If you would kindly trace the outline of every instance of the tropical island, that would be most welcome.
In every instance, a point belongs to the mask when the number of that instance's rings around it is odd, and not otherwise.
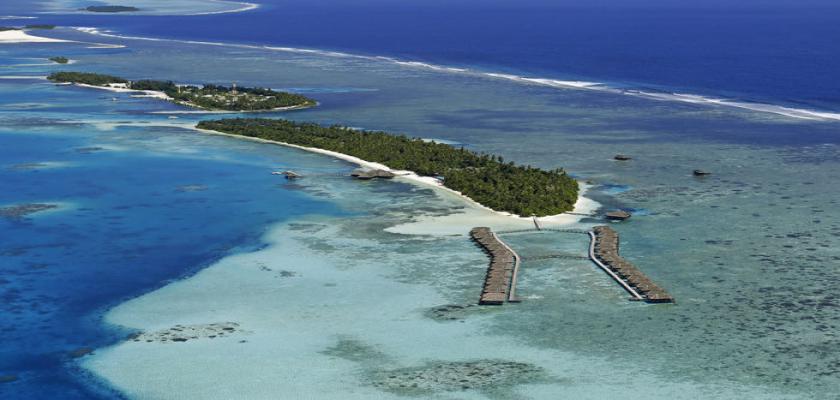
[[[130,81],[126,79],[114,76],[102,74],[81,72],[56,72],[49,75],[48,79],[55,82],[76,84],[115,90],[126,90],[160,94],[161,97],[178,104],[205,110],[228,111],[264,111],[297,109],[311,107],[317,105],[316,101],[302,95],[291,93],[275,91],[267,88],[230,87],[208,84],[202,86],[180,85],[171,81],[149,80]]]
[[[52,61],[59,64],[67,64],[69,63],[69,59],[65,57],[61,56],[57,56],[53,57],[50,57],[48,60]]]
[[[561,169],[547,170],[505,162],[501,156],[477,153],[445,144],[378,131],[364,131],[341,126],[323,126],[312,123],[300,123],[286,120],[257,118],[237,118],[202,121],[196,126],[200,129],[215,131],[227,134],[331,151],[386,165],[390,168],[398,170],[408,170],[424,176],[439,177],[443,186],[456,191],[489,208],[524,216],[544,216],[560,214],[572,210],[578,196],[578,182]]]
[[[135,7],[129,6],[107,5],[102,6],[88,6],[82,10],[90,12],[107,13],[132,12],[140,11],[140,9]]]

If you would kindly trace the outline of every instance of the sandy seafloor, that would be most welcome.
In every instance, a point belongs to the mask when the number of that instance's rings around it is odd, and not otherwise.
[[[138,187],[168,180],[176,169],[206,205],[220,201],[214,188],[233,187],[242,198],[232,198],[210,216],[185,214],[182,222],[200,231],[237,218],[246,198],[258,203],[262,217],[238,228],[252,245],[217,252],[183,267],[174,275],[127,291],[140,297],[102,299],[84,315],[111,335],[96,342],[94,354],[57,363],[90,390],[89,396],[159,399],[301,398],[588,399],[622,398],[829,399],[840,396],[840,360],[837,345],[840,226],[838,222],[838,124],[742,110],[654,101],[617,95],[534,86],[403,66],[377,60],[203,44],[115,39],[58,29],[49,35],[71,40],[125,44],[123,49],[91,49],[75,44],[23,44],[1,46],[0,109],[5,141],[38,140],[27,152],[56,161],[43,143],[86,141],[129,158],[136,153],[165,164],[141,174],[142,160],[130,170]],[[544,168],[562,167],[594,185],[590,195],[607,207],[634,210],[633,220],[614,226],[622,235],[622,253],[677,298],[677,305],[646,305],[627,301],[627,295],[586,260],[525,261],[518,291],[524,302],[489,308],[475,307],[487,258],[466,239],[469,225],[506,226],[505,222],[485,219],[454,197],[398,181],[360,183],[341,177],[352,165],[296,150],[201,135],[178,127],[191,125],[201,116],[158,114],[180,108],[164,102],[46,84],[40,79],[6,79],[10,76],[44,76],[56,66],[16,66],[59,53],[78,61],[72,69],[189,82],[232,82],[301,91],[319,100],[321,107],[277,116],[406,133],[419,137],[441,139]],[[554,233],[505,237],[525,257],[559,250],[584,254],[587,242],[584,236]],[[45,269],[29,269],[24,279],[3,283],[4,294],[15,293],[19,312],[61,310],[61,299],[39,299],[36,311],[27,295]],[[23,379],[0,386],[0,390],[21,393],[42,374],[24,356],[2,366]],[[167,228],[165,223],[131,231],[136,210],[120,209],[128,228],[110,234],[131,234],[131,242],[141,242]],[[269,180],[278,163],[309,176],[290,185]],[[58,229],[46,215],[22,225],[6,222],[11,232]],[[49,186],[52,170],[6,170],[22,188],[31,172]],[[224,233],[184,243],[176,250],[200,249],[224,238]],[[32,193],[3,190],[3,205],[35,200]],[[151,244],[130,254],[141,263],[159,251]],[[35,254],[4,251],[3,257],[23,264]],[[84,191],[62,199],[59,190],[50,201],[86,202]],[[63,351],[42,341],[31,357]],[[65,163],[67,173],[94,161],[74,158]],[[83,266],[62,276],[81,286]],[[119,267],[119,248],[98,267]],[[119,181],[125,174],[95,175],[99,182]],[[695,167],[714,172],[702,180],[690,176]],[[634,155],[631,163],[610,160],[616,152]],[[154,213],[167,207],[161,202],[137,207]],[[108,185],[111,194],[130,194],[128,186]],[[202,164],[179,170],[179,161]],[[84,344],[69,339],[65,351]],[[584,219],[581,228],[601,222]],[[178,266],[177,251],[167,261]],[[13,317],[3,327],[22,323]]]

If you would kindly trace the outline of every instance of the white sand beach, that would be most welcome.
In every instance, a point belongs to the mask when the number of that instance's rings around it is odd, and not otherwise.
[[[122,93],[132,93],[143,97],[147,97],[170,101],[175,100],[163,93],[163,92],[147,90],[137,90],[125,88],[117,87],[112,87],[100,86],[78,83],[73,83],[72,85],[81,87],[104,90],[113,92]]]
[[[516,215],[511,213],[494,210],[457,191],[444,186],[437,178],[419,175],[413,171],[392,169],[386,165],[361,159],[353,156],[333,151],[258,138],[253,138],[210,130],[195,128],[195,130],[205,133],[290,147],[326,155],[356,164],[364,168],[385,170],[397,175],[395,179],[400,179],[423,186],[431,187],[448,194],[457,196],[467,203],[473,210],[466,214],[455,214],[443,217],[437,217],[419,226],[412,225],[411,230],[404,226],[390,228],[393,233],[433,234],[431,233],[448,234],[449,228],[441,233],[440,228],[448,227],[459,233],[465,232],[464,226],[475,226],[477,217],[486,223],[496,222],[492,225],[513,226],[533,226],[533,218]],[[600,204],[583,196],[588,186],[580,184],[581,188],[573,212],[577,214],[590,214],[599,208]],[[536,218],[542,223],[554,226],[573,224],[579,222],[583,217],[582,215],[561,214]]]
[[[8,30],[6,31],[0,31],[0,43],[4,44],[17,43],[50,43],[69,42],[65,40],[42,37],[32,35],[23,30]]]

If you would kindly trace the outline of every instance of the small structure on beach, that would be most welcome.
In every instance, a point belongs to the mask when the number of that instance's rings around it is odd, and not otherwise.
[[[360,168],[351,172],[351,176],[358,179],[364,180],[368,180],[376,178],[390,179],[397,175],[389,171],[380,169],[368,169]]]
[[[706,176],[711,174],[711,172],[706,171],[698,169],[696,169],[693,171],[693,175],[696,176]]]
[[[633,215],[628,212],[620,210],[616,210],[618,211],[613,211],[605,213],[605,217],[609,220],[622,221],[627,219],[631,217]]]
[[[620,161],[625,161],[632,160],[632,157],[622,154],[618,154],[614,156],[614,159]]]

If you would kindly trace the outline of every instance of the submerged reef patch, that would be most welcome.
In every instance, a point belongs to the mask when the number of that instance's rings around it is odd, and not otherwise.
[[[0,207],[0,217],[15,219],[23,218],[31,214],[51,209],[57,208],[59,206],[52,204],[31,203],[27,204],[16,205],[4,207]]]
[[[88,154],[96,152],[105,150],[105,148],[97,146],[92,146],[90,147],[85,147],[77,148],[74,150],[78,153],[84,154]]]
[[[205,185],[201,184],[190,184],[186,185],[182,185],[177,187],[176,190],[178,192],[195,192],[204,191],[208,189],[209,188]]]
[[[470,311],[477,310],[476,304],[468,304],[464,305],[454,304],[446,304],[448,305],[437,306],[430,309],[425,313],[426,316],[434,320],[441,321],[450,321],[463,320],[469,315]]]
[[[171,328],[154,332],[134,334],[128,338],[135,342],[160,343],[170,343],[185,342],[189,340],[206,339],[211,339],[229,336],[238,332],[243,332],[240,328],[238,323],[232,322],[222,322],[218,323],[191,325],[176,325]]]
[[[9,166],[8,169],[13,170],[33,170],[47,167],[48,165],[49,164],[39,163],[24,163],[20,164],[17,164]]]
[[[341,337],[335,345],[321,352],[322,354],[360,363],[368,363],[374,361],[381,361],[387,358],[385,354],[357,339],[346,337]]]
[[[373,373],[370,384],[379,389],[400,394],[422,394],[430,392],[439,391],[483,390],[519,384],[536,382],[545,380],[545,371],[540,367],[530,364],[511,361],[490,359],[486,360],[455,362],[433,362],[420,367],[404,368]]]

